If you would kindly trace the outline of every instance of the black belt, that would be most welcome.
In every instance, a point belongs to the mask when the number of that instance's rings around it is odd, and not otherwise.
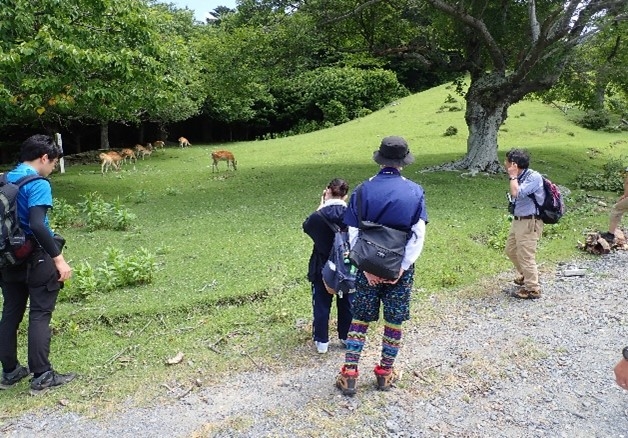
[[[535,219],[539,219],[539,216],[533,215],[529,215],[525,216],[514,216],[514,220],[520,220]]]

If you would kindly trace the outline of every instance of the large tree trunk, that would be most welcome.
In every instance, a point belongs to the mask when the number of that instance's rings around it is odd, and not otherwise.
[[[497,135],[500,127],[507,117],[507,112],[508,104],[504,103],[493,104],[488,107],[484,106],[479,102],[475,102],[469,99],[467,103],[466,118],[469,134],[467,141],[467,154],[460,162],[461,167],[472,171],[476,171],[494,173],[501,172],[502,168],[497,155],[498,146]]]
[[[109,149],[110,147],[108,137],[108,123],[107,121],[103,121],[100,125],[101,129],[100,130],[100,145],[101,149]]]
[[[168,131],[167,131],[165,123],[161,123],[161,122],[158,124],[159,128],[159,140],[164,141],[164,142],[167,141]]]
[[[467,170],[473,173],[481,172],[498,173],[503,171],[502,167],[497,155],[498,145],[497,139],[499,129],[507,117],[507,111],[513,98],[509,93],[509,88],[504,86],[506,80],[502,74],[487,74],[473,79],[466,95],[467,104],[465,118],[468,129],[467,152],[463,158],[455,162],[444,165],[441,169],[452,170]]]

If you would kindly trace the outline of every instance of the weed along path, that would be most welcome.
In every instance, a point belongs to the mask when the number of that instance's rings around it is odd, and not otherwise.
[[[62,406],[2,422],[1,433],[10,437],[223,437],[628,437],[628,394],[615,385],[612,370],[628,340],[628,315],[626,308],[628,277],[628,252],[621,252],[563,265],[542,271],[544,296],[541,300],[521,301],[508,297],[510,274],[504,274],[456,293],[454,297],[433,296],[414,301],[414,318],[407,326],[398,366],[405,372],[397,386],[388,392],[376,391],[371,370],[378,356],[380,331],[373,326],[362,363],[358,394],[351,398],[341,396],[332,383],[344,357],[340,344],[333,344],[327,355],[317,355],[311,344],[294,351],[296,366],[271,369],[258,362],[254,371],[228,375],[219,384],[167,390],[168,401],[139,408],[130,405],[110,414],[79,415]],[[561,276],[562,271],[576,267],[587,271],[583,277]]]

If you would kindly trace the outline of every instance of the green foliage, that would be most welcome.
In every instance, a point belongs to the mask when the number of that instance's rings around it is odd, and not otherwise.
[[[458,129],[454,126],[449,126],[445,131],[443,135],[444,136],[453,136],[457,134],[458,133]]]
[[[602,190],[612,192],[623,192],[624,173],[627,166],[622,158],[608,160],[602,167],[602,172],[584,172],[578,176],[574,183],[578,188],[589,190]]]
[[[589,110],[582,118],[577,121],[578,125],[579,125],[587,129],[595,130],[599,130],[605,127],[609,124],[610,120],[610,116],[607,110]]]
[[[77,209],[82,218],[85,227],[91,231],[104,229],[121,231],[129,229],[132,223],[136,218],[136,215],[121,205],[118,198],[113,204],[104,201],[101,195],[97,192],[93,192],[82,196],[83,201],[77,203]]]
[[[504,251],[505,245],[513,218],[512,215],[506,214],[499,217],[496,223],[492,223],[485,233],[485,241],[487,246],[495,250]]]
[[[58,198],[54,200],[54,208],[50,210],[48,215],[50,223],[51,229],[66,228],[80,225],[80,221],[78,211],[78,209],[63,199]]]
[[[365,70],[347,67],[325,67],[304,73],[294,78],[277,83],[277,87],[272,90],[277,102],[277,114],[281,114],[281,120],[285,123],[293,124],[292,132],[304,133],[313,126],[320,127],[337,125],[359,117],[381,108],[398,98],[407,95],[407,91],[398,82],[393,73],[380,69]],[[311,121],[319,122],[312,126]]]
[[[98,293],[107,292],[120,288],[151,283],[156,269],[155,256],[145,248],[141,248],[127,257],[119,248],[108,247],[104,254],[105,259],[102,264],[94,268],[86,261],[78,263],[74,270],[72,279],[60,294],[60,301],[77,301],[89,299]]]

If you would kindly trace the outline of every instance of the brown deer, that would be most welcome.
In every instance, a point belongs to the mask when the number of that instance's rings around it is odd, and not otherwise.
[[[141,156],[144,161],[146,155],[150,156],[152,153],[152,144],[151,146],[149,142],[147,146],[148,147],[145,147],[139,144],[134,145],[138,156],[142,155]]]
[[[213,151],[211,155],[213,161],[212,168],[212,172],[218,171],[217,166],[219,161],[227,161],[227,171],[231,165],[233,166],[233,170],[237,170],[237,162],[233,154],[229,151],[223,150]]]
[[[137,159],[136,155],[135,154],[132,149],[126,148],[121,150],[120,154],[123,158],[123,162],[126,163],[128,158],[130,162],[136,163]]]
[[[164,141],[162,141],[158,140],[153,143],[154,148],[157,149],[162,149],[166,146],[165,145]]]
[[[178,139],[179,145],[181,148],[191,146],[190,142],[185,137],[181,137]]]
[[[120,163],[123,159],[121,155],[114,151],[110,151],[106,153],[100,153],[99,157],[101,160],[101,174],[106,173],[113,166],[115,170],[119,170],[120,166]]]

